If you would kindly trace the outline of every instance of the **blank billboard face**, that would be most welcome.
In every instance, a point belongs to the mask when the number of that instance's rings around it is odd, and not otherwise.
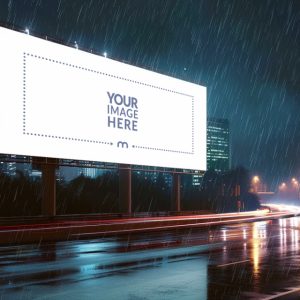
[[[155,166],[200,170],[206,170],[206,88],[180,80],[89,53],[0,27],[0,78],[1,82],[0,97],[1,108],[0,117],[0,153],[50,157]]]

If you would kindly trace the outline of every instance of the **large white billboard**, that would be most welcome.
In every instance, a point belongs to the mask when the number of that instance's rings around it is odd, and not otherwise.
[[[206,170],[206,88],[201,86],[180,80],[89,53],[0,27],[0,153],[97,161],[201,170]]]

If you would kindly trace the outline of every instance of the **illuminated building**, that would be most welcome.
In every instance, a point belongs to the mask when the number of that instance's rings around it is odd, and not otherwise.
[[[229,128],[229,122],[227,119],[223,119],[209,118],[207,122],[207,170],[213,170],[217,172],[225,172],[229,170],[230,166],[230,151]],[[192,184],[195,186],[199,186],[204,175],[194,175]]]
[[[79,175],[83,175],[83,176],[92,178],[96,178],[104,173],[103,172],[101,169],[93,168],[80,168],[79,171]]]
[[[230,167],[230,155],[229,132],[229,121],[225,119],[217,119],[209,118],[207,124],[207,170],[214,170],[220,172],[228,171]]]
[[[172,185],[172,175],[168,170],[168,168],[155,167],[151,166],[143,166],[133,165],[133,169],[136,169],[135,173],[142,177],[146,180],[150,180],[151,182],[156,183],[160,181],[163,178],[164,182],[167,187],[171,187]],[[161,178],[159,178],[159,174],[163,175],[162,176]]]
[[[4,155],[2,156],[6,159],[3,161],[1,161],[0,170],[3,174],[10,176],[14,176],[16,175],[17,165],[15,161],[14,161],[16,157],[15,155]]]

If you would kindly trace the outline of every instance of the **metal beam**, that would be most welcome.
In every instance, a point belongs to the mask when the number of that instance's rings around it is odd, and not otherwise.
[[[58,160],[53,158],[43,158],[41,163],[42,179],[42,215],[51,217],[56,215],[56,171]]]

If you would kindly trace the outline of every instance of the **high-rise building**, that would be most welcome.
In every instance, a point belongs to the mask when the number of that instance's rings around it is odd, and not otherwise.
[[[207,121],[207,170],[213,170],[219,172],[224,172],[229,170],[230,166],[230,151],[229,128],[229,122],[227,119],[223,119],[209,118]],[[192,181],[192,185],[196,186],[200,186],[203,177],[203,173],[199,175],[193,175]]]
[[[167,187],[171,187],[172,185],[172,174],[166,169],[161,167],[145,166],[132,165],[133,171],[134,169],[137,171],[135,171],[137,175],[145,178],[143,179],[147,179],[155,183],[157,182],[159,178],[159,174],[162,174],[163,176],[164,181]]]
[[[41,171],[33,170],[31,160],[26,156],[14,155],[4,154],[0,154],[0,172],[12,177],[23,174],[23,176],[33,178],[41,177]]]
[[[4,154],[6,155],[2,155],[4,160],[0,162],[0,171],[5,174],[9,176],[14,176],[16,175],[17,165],[15,161],[16,155],[8,155]]]
[[[230,167],[230,153],[229,130],[229,121],[226,119],[219,119],[209,118],[207,124],[207,170],[214,170],[220,172],[228,171]]]
[[[79,174],[77,175],[84,175],[86,177],[95,178],[103,174],[103,170],[96,168],[79,168]]]
[[[16,170],[20,172],[25,176],[31,176],[32,172],[32,165],[28,159],[28,157],[24,156],[17,156],[19,162],[18,162],[16,166]]]
[[[203,178],[203,173],[199,172],[198,171],[199,175],[198,174],[196,175],[192,175],[192,185],[195,186],[200,186]]]

